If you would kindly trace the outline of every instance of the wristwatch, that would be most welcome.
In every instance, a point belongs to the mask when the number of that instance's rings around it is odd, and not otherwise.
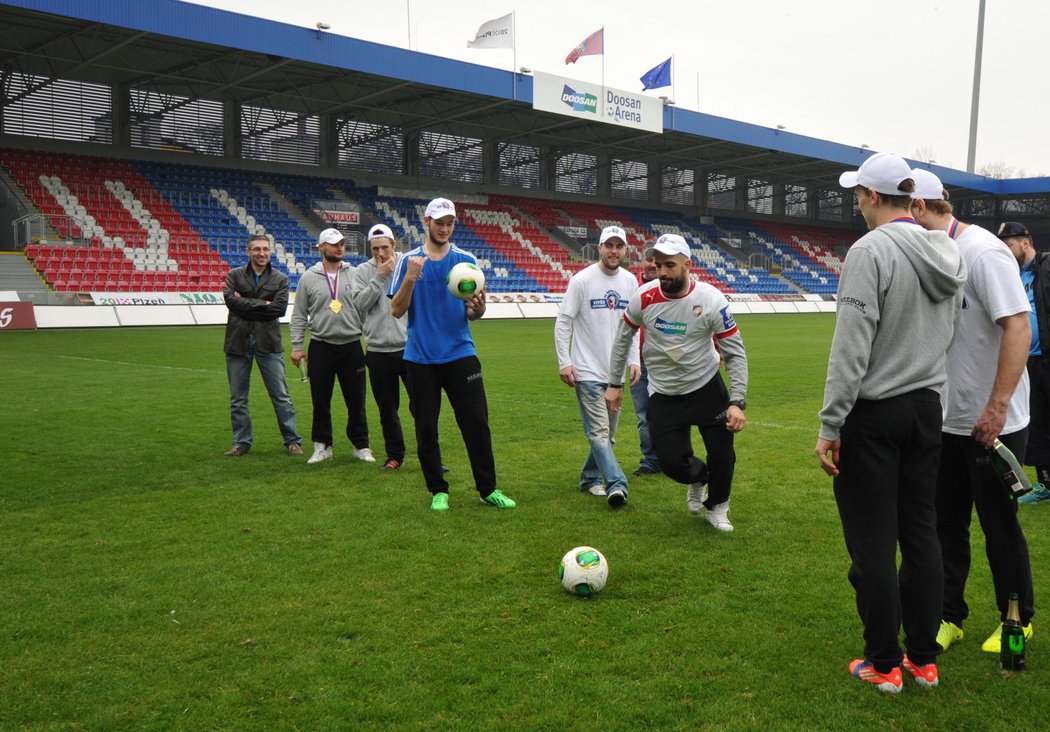
[[[743,398],[738,400],[730,400],[729,402],[730,406],[736,406],[742,411],[746,410],[746,402]]]
[[[622,383],[620,384],[607,383],[607,388],[619,389],[623,389],[624,388]]]

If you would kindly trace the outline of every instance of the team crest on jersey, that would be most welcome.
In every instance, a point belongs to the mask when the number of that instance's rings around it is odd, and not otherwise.
[[[700,317],[703,313],[703,307],[699,305],[695,305],[692,309],[693,315],[695,317]]]
[[[595,298],[590,301],[590,305],[591,309],[625,310],[629,302],[614,290],[608,290],[602,298]]]
[[[658,316],[653,327],[660,332],[669,335],[686,335],[687,323],[666,321]]]

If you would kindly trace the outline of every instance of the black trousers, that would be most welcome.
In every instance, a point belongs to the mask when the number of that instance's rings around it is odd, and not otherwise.
[[[918,665],[932,662],[942,648],[935,642],[941,618],[943,570],[936,526],[935,495],[941,439],[941,409],[939,395],[933,390],[921,390],[880,401],[857,400],[840,431],[839,475],[834,480],[834,493],[851,562],[848,577],[856,592],[857,610],[864,625],[865,657],[879,672],[888,672],[903,661],[898,636],[903,624],[907,654]],[[897,564],[898,544],[901,556],[899,571]]]
[[[735,465],[734,434],[728,431],[725,425],[728,396],[725,384],[720,374],[716,374],[709,382],[696,391],[683,395],[651,394],[647,412],[651,441],[660,466],[668,477],[682,484],[703,482],[708,484],[708,499],[705,504],[709,507],[729,500]],[[694,426],[698,428],[707,453],[707,463],[696,456],[693,450],[691,432]]]
[[[991,466],[988,451],[971,437],[944,434],[937,493],[938,532],[943,552],[945,581],[943,618],[960,625],[969,615],[964,593],[971,562],[970,529],[972,514],[975,508],[985,537],[986,553],[991,572],[1000,619],[1005,619],[1009,593],[1019,594],[1021,621],[1026,626],[1034,614],[1034,602],[1029,554],[1026,540],[1017,517],[1017,502],[1012,500]],[[1026,429],[999,438],[1015,455],[1024,454],[1027,433]]]
[[[1028,441],[1024,455],[1026,464],[1042,469],[1041,473],[1050,468],[1050,363],[1041,356],[1031,356],[1027,363],[1027,370],[1030,382],[1030,422],[1028,430]],[[1038,480],[1043,481],[1046,476],[1040,474]],[[1022,453],[1015,453],[1019,458]]]
[[[309,377],[313,410],[312,429],[312,441],[329,445],[333,444],[331,401],[336,379],[338,380],[347,410],[346,435],[356,449],[369,447],[369,440],[365,400],[366,372],[364,353],[360,341],[356,340],[346,344],[333,344],[311,339],[308,349]]]
[[[405,446],[399,413],[400,399],[400,383],[404,381],[407,391],[407,373],[402,350],[394,352],[375,352],[370,350],[366,354],[366,361],[372,394],[378,408],[383,434],[386,457],[403,463],[405,456]]]
[[[433,494],[448,492],[449,485],[444,477],[438,431],[442,389],[447,396],[465,444],[477,490],[482,497],[488,496],[496,487],[496,473],[488,417],[487,402],[482,378],[480,362],[475,355],[444,364],[420,364],[406,361],[411,408],[414,419],[418,456],[428,490]]]

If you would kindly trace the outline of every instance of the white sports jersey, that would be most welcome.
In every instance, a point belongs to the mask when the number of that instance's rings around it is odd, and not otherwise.
[[[625,322],[633,328],[644,327],[645,333],[641,356],[648,368],[649,394],[680,395],[695,391],[709,382],[718,371],[720,360],[714,341],[737,334],[738,330],[728,302],[722,293],[711,285],[690,280],[689,291],[683,296],[672,299],[662,292],[658,279],[642,286],[631,300],[624,315]]]
[[[621,267],[614,275],[606,275],[596,262],[571,277],[559,313],[559,319],[563,325],[566,318],[571,321],[571,347],[567,330],[556,326],[556,346],[559,358],[559,369],[571,364],[575,367],[577,379],[582,381],[619,382],[625,377],[621,374],[611,378],[609,371],[610,351],[617,328],[630,297],[638,288],[635,276]],[[637,346],[634,346],[629,363],[638,365]]]
[[[1020,278],[1016,262],[1003,242],[988,231],[971,224],[957,237],[957,244],[966,264],[967,272],[962,309],[947,355],[946,365],[947,381],[941,394],[944,415],[943,432],[957,435],[969,435],[974,425],[986,407],[997,371],[1002,329],[994,322],[999,318],[1029,311],[1030,306]],[[1003,434],[1009,434],[1027,427],[1029,420],[1029,380],[1026,372],[1023,373],[1009,404]]]

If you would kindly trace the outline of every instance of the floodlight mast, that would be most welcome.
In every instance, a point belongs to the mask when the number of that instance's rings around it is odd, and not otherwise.
[[[973,174],[975,167],[976,143],[977,133],[983,45],[985,7],[985,0],[980,0],[979,5],[973,83],[968,150],[966,171]]]

